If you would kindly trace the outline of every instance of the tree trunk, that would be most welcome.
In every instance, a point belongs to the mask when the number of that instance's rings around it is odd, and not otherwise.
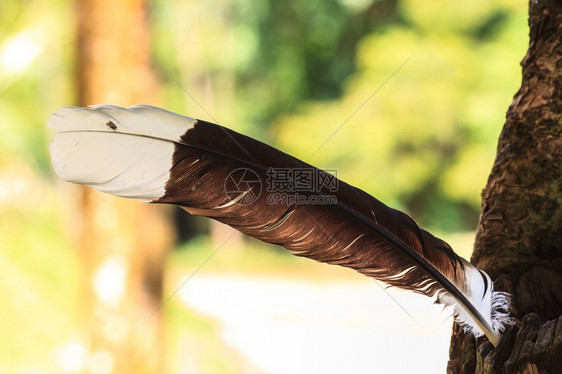
[[[558,0],[531,0],[529,5],[530,43],[528,52],[522,63],[522,85],[507,113],[506,122],[499,139],[496,159],[483,195],[481,212],[472,261],[491,275],[497,289],[507,291],[512,295],[512,316],[524,320],[522,324],[507,331],[496,350],[489,343],[481,344],[455,327],[450,350],[449,373],[472,373],[476,372],[497,373],[549,373],[562,372],[562,319],[557,318],[562,314],[562,67],[562,2]]]
[[[102,194],[89,188],[80,188],[75,220],[78,224],[78,245],[83,260],[85,285],[82,303],[83,339],[87,354],[84,372],[124,373],[155,373],[163,371],[160,318],[151,314],[158,308],[161,298],[163,256],[173,243],[172,226],[161,208]],[[77,36],[78,96],[80,106],[106,103],[127,106],[140,102],[152,103],[155,81],[150,71],[149,45],[144,1],[78,0],[76,4],[78,32]]]

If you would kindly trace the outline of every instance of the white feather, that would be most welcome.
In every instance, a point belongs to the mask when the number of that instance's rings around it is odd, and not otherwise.
[[[196,120],[192,118],[178,115],[160,108],[144,105],[136,105],[127,109],[109,105],[102,105],[89,108],[69,107],[62,108],[50,117],[48,126],[58,132],[50,146],[52,162],[56,173],[60,178],[76,183],[89,185],[101,191],[124,197],[155,200],[164,196],[166,183],[169,177],[175,143],[180,141],[180,137],[193,126]]]
[[[479,271],[472,265],[464,260],[465,266],[465,280],[454,285],[462,290],[467,299],[475,306],[484,318],[486,323],[484,324],[473,316],[468,310],[461,306],[453,296],[447,293],[442,293],[437,296],[437,302],[453,309],[453,313],[457,322],[464,328],[465,332],[474,334],[477,337],[486,334],[490,340],[496,347],[499,342],[500,334],[504,329],[506,325],[512,323],[508,313],[509,309],[509,297],[507,293],[495,291],[493,289],[493,284],[490,278],[486,273]],[[465,285],[471,285],[468,290]],[[485,283],[483,276],[487,279]]]

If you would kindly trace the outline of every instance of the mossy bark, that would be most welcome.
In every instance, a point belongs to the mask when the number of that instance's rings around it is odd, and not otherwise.
[[[530,41],[528,52],[522,62],[522,85],[507,113],[506,121],[499,139],[496,159],[483,195],[482,206],[472,261],[479,267],[487,271],[495,282],[496,289],[507,291],[513,296],[512,315],[519,320],[532,312],[519,329],[511,329],[505,334],[499,347],[495,349],[464,335],[459,329],[455,329],[451,344],[448,373],[485,372],[489,373],[510,372],[558,372],[562,363],[535,362],[548,359],[548,354],[541,356],[537,350],[549,352],[555,349],[556,336],[560,337],[562,325],[558,326],[558,318],[562,312],[562,0],[531,0],[529,6]],[[529,321],[551,321],[547,327],[530,327]],[[527,355],[527,363],[521,348],[525,344],[535,355]],[[544,331],[542,344],[543,348],[539,347],[539,331]]]

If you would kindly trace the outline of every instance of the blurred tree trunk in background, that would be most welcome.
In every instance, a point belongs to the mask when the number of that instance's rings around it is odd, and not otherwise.
[[[158,313],[151,317],[161,303],[163,262],[166,251],[172,247],[173,233],[165,210],[134,201],[102,194],[89,188],[81,188],[81,200],[77,205],[77,218],[79,225],[79,245],[83,261],[86,281],[82,313],[85,329],[85,343],[89,353],[86,371],[104,373],[158,373],[163,371],[161,322]],[[149,38],[147,23],[146,5],[143,0],[114,1],[106,0],[79,0],[75,2],[77,16],[77,57],[78,105],[83,106],[106,103],[127,106],[140,102],[153,103],[156,83],[150,71]]]
[[[498,289],[510,292],[513,296],[512,315],[518,319],[523,319],[523,326],[507,330],[499,347],[494,350],[488,342],[480,345],[472,336],[464,335],[456,325],[451,344],[448,372],[455,373],[485,372],[490,373],[551,373],[562,372],[562,318],[558,318],[562,312],[562,71],[562,4],[559,0],[530,1],[530,47],[522,63],[523,71],[522,85],[507,113],[507,119],[500,137],[494,166],[483,194],[483,199],[473,258],[475,264],[489,273]]]

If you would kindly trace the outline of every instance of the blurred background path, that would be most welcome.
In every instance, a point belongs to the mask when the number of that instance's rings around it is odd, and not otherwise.
[[[410,316],[373,281],[341,283],[300,281],[278,278],[235,275],[199,275],[193,278],[180,289],[177,296],[186,307],[200,314],[210,317],[218,322],[221,336],[225,342],[238,350],[256,367],[268,373],[284,374],[315,373],[445,373],[451,324],[447,312],[429,311],[438,308],[428,299],[394,290],[389,290],[393,297],[406,309]],[[412,334],[416,335],[417,339],[411,339]]]

